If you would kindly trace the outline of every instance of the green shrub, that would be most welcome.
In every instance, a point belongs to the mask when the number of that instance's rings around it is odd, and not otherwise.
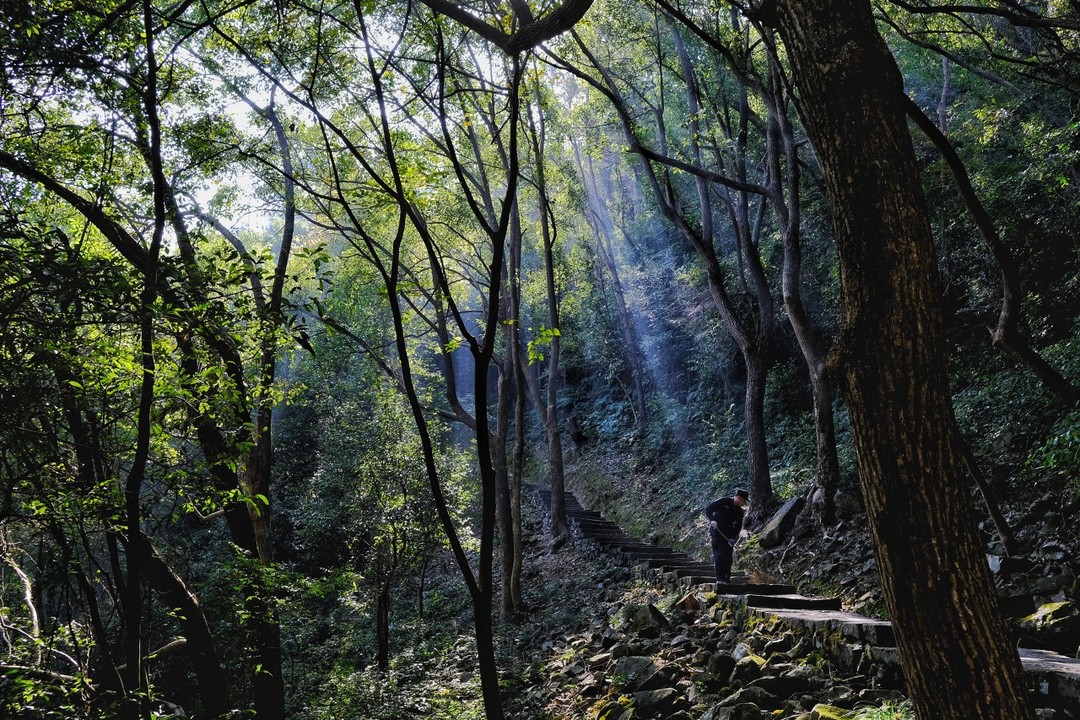
[[[887,702],[879,707],[858,708],[855,716],[855,720],[915,720],[915,714],[910,702],[905,700],[900,702]]]

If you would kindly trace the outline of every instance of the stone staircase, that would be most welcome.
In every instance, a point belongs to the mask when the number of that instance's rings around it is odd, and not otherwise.
[[[729,602],[756,608],[799,610],[840,610],[841,604],[839,598],[815,598],[798,594],[794,585],[756,582],[744,572],[734,572],[730,583],[717,583],[711,563],[701,561],[685,553],[665,547],[644,542],[630,536],[620,527],[597,512],[584,508],[572,493],[567,492],[565,498],[567,516],[578,539],[588,543],[612,555],[625,565],[638,568],[646,578],[678,587],[714,591]],[[550,503],[550,489],[533,485],[526,488],[546,508]]]
[[[636,539],[599,513],[583,507],[571,492],[565,495],[566,510],[576,539],[612,556],[624,565],[635,568],[647,579],[689,591],[716,591],[719,601],[740,609],[750,617],[779,622],[798,632],[807,632],[831,647],[835,659],[853,669],[873,665],[888,668],[895,677],[900,678],[899,656],[891,622],[842,611],[840,598],[818,598],[800,595],[793,585],[757,582],[745,573],[733,573],[731,583],[717,583],[711,563],[703,562],[685,553]],[[1033,692],[1051,707],[1080,708],[1080,660],[1043,650],[1020,648],[1019,654]],[[526,490],[541,506],[550,507],[550,488],[527,484]]]

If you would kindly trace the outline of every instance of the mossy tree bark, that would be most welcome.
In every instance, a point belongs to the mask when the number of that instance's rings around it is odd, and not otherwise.
[[[917,716],[922,719],[981,720],[1032,718],[1019,660],[996,604],[975,525],[950,397],[933,242],[906,118],[902,82],[897,66],[876,28],[866,0],[777,0],[774,16],[761,19],[777,25],[791,60],[803,121],[820,159],[833,212],[842,283],[842,329],[831,359],[850,409],[860,477],[887,607],[893,619],[903,668]]]

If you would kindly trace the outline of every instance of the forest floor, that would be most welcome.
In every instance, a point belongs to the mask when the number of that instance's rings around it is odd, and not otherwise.
[[[548,592],[532,622],[531,641],[520,646],[523,660],[531,653],[534,660],[516,672],[518,683],[511,698],[512,717],[597,720],[767,718],[806,720],[831,717],[889,719],[912,718],[897,664],[849,654],[862,651],[845,646],[832,658],[785,627],[735,609],[713,596],[649,583],[613,564],[605,554],[571,546],[555,556],[536,556],[531,582]],[[1080,595],[1075,561],[1080,555],[1080,528],[1062,518],[1074,516],[1080,507],[1069,485],[1062,480],[1041,485],[1042,495],[1007,499],[1003,510],[1022,551],[1006,558],[987,520],[982,521],[992,576],[1014,632],[1023,645],[1080,657],[1076,600]],[[823,532],[809,523],[797,525],[788,543],[766,551],[750,541],[742,559],[744,567],[796,583],[805,594],[841,596],[846,610],[885,617],[871,545],[859,507],[851,505],[838,525]],[[624,480],[625,486],[614,485],[619,507],[639,503],[640,517],[671,519],[680,516],[680,506],[651,512],[647,497],[662,498],[645,480]],[[1040,720],[1080,717],[1076,709],[1036,697]],[[1051,606],[1064,621],[1054,629],[1021,618]],[[696,550],[693,517],[665,534],[690,538],[683,549]],[[645,490],[646,499],[628,494],[634,485]],[[584,582],[566,584],[571,568]],[[661,529],[639,533],[656,541]],[[550,611],[554,607],[565,613],[553,621]],[[576,607],[576,619],[565,612]]]
[[[836,663],[784,628],[734,612],[712,595],[700,594],[688,602],[684,590],[652,584],[604,553],[573,542],[551,555],[541,526],[544,510],[530,505],[524,514],[527,534],[523,586],[525,609],[517,618],[499,622],[497,648],[507,715],[518,720],[690,720],[759,719],[806,720],[828,717],[814,707],[836,707],[837,717],[900,720],[912,717],[895,670],[873,662]],[[987,531],[987,550],[999,594],[1014,614],[1026,614],[1047,603],[1062,604],[1074,614],[1080,591],[1076,562],[1080,554],[1080,527],[1068,521],[1080,508],[1065,481],[1041,487],[1043,493],[1004,500],[1004,511],[1025,553],[1005,558],[996,539]],[[766,552],[751,539],[736,562],[796,585],[803,594],[842,597],[845,610],[885,617],[871,545],[857,505],[849,506],[836,527],[822,531],[798,524],[788,542]],[[627,472],[616,460],[593,460],[573,466],[569,483],[583,503],[619,521],[636,535],[704,557],[696,512],[700,500],[678,487],[658,487],[652,478]],[[410,667],[399,665],[397,687],[399,717],[471,720],[483,718],[468,607],[461,603],[456,618],[440,630],[457,636],[442,655]],[[1056,637],[1031,632],[1025,644],[1076,655],[1075,635]],[[1062,720],[1078,717],[1066,709],[1041,708],[1040,720]],[[1017,620],[1013,629],[1024,634]]]

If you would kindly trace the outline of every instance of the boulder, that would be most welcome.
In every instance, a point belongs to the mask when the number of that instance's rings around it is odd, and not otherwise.
[[[795,519],[804,506],[806,501],[804,497],[800,496],[788,500],[759,533],[759,539],[760,547],[765,548],[776,547],[787,539],[795,523]]]
[[[1029,572],[1037,568],[1037,563],[1027,558],[1015,557],[992,554],[987,554],[988,567],[994,575],[1007,576]]]
[[[634,700],[634,716],[639,717],[657,716],[666,718],[671,716],[677,708],[681,698],[678,692],[672,688],[659,688],[650,690],[640,691],[633,694]]]
[[[620,703],[617,701],[614,700],[603,703],[596,712],[596,720],[620,720],[629,714],[629,710],[627,706]]]
[[[1033,613],[1021,619],[1018,624],[1022,636],[1033,643],[1049,649],[1072,654],[1080,643],[1080,611],[1071,601],[1047,602]]]
[[[740,689],[719,703],[720,706],[734,707],[743,704],[751,704],[765,710],[774,710],[780,706],[780,700],[763,687],[751,685]]]
[[[661,630],[671,625],[666,617],[654,606],[650,604],[645,605],[634,603],[629,603],[621,608],[618,614],[618,625],[621,630],[647,638],[654,638],[659,636]]]
[[[859,691],[858,695],[860,702],[869,703],[878,706],[880,706],[887,702],[897,704],[904,700],[903,694],[896,690],[882,689],[866,688]]]
[[[756,679],[750,683],[749,688],[758,687],[779,698],[785,698],[811,690],[811,683],[809,677],[796,675],[783,675],[781,676],[767,676]]]
[[[610,653],[599,653],[588,658],[586,662],[590,668],[600,668],[607,665],[611,660],[612,658]]]
[[[688,593],[675,603],[675,607],[689,614],[694,615],[699,614],[703,611],[705,606],[703,601],[700,597],[693,593]]]
[[[834,495],[833,501],[838,515],[843,518],[859,516],[863,511],[862,500],[858,490],[851,490],[847,491],[837,491]]]
[[[786,653],[790,652],[794,645],[794,638],[790,633],[786,633],[780,637],[767,643],[763,649],[763,653],[767,658],[779,653]]]
[[[1047,559],[1058,561],[1064,560],[1068,555],[1068,549],[1061,543],[1055,540],[1049,540],[1041,545],[1039,551],[1042,556]]]
[[[765,663],[764,658],[753,654],[749,654],[737,661],[731,675],[732,680],[741,682],[747,684],[758,678]]]
[[[670,626],[671,624],[667,617],[657,608],[653,604],[648,604],[647,607],[649,614],[655,626],[662,629]]]
[[[642,656],[628,656],[617,659],[611,669],[612,682],[617,687],[630,691],[640,691],[656,689],[662,686],[666,679],[651,658]]]
[[[735,706],[717,706],[708,711],[702,716],[701,720],[766,720],[770,718],[770,714],[751,703],[743,703]]]
[[[857,704],[858,700],[856,693],[851,688],[844,685],[837,684],[830,687],[822,694],[820,699],[826,700],[831,707],[842,708],[852,708]]]
[[[735,660],[737,661],[749,655],[754,654],[753,650],[748,643],[740,642],[734,648],[731,653]]]
[[[718,678],[726,679],[730,677],[736,665],[736,661],[731,655],[724,653],[715,653],[709,657],[706,665],[706,669],[708,673]]]

